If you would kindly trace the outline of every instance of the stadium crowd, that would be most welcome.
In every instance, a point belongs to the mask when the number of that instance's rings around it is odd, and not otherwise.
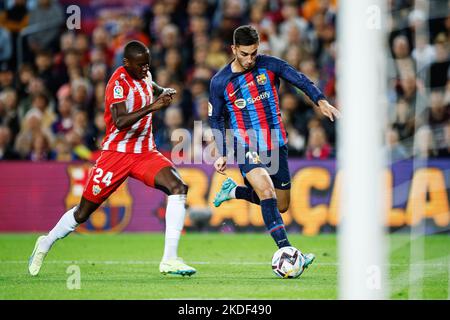
[[[139,40],[149,46],[151,53],[151,70],[155,81],[161,86],[175,88],[178,93],[169,109],[154,114],[153,128],[157,147],[169,157],[173,144],[180,142],[171,140],[174,129],[185,128],[192,132],[192,141],[183,141],[194,151],[193,143],[206,145],[211,135],[208,129],[208,100],[209,82],[214,73],[230,61],[233,29],[242,24],[251,24],[259,30],[261,39],[260,52],[283,58],[314,81],[333,105],[339,106],[336,96],[336,26],[337,0],[158,0],[138,1],[125,0],[96,1],[97,6],[86,11],[90,1],[78,1],[81,6],[81,30],[69,30],[66,25],[68,0],[8,0],[0,5],[0,160],[24,159],[33,161],[54,160],[58,161],[93,160],[98,156],[105,129],[103,116],[105,88],[110,75],[122,62],[124,45],[131,40]],[[448,157],[450,145],[450,124],[449,119],[450,97],[450,1],[389,0],[389,34],[387,98],[388,110],[385,143],[390,159],[396,161],[412,157]],[[304,94],[284,82],[279,90],[282,115],[289,137],[289,155],[313,159],[328,159],[336,156],[336,125],[324,117]],[[202,125],[203,130],[194,130],[194,121]],[[426,33],[415,32],[426,24]],[[429,3],[429,8],[420,6]]]

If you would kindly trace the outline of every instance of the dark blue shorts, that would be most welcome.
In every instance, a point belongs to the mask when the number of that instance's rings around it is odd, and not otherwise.
[[[239,164],[239,168],[244,179],[245,183],[248,187],[251,187],[246,178],[246,174],[255,168],[265,168],[268,172],[273,182],[275,188],[278,189],[287,190],[291,188],[291,181],[288,163],[288,147],[285,145],[277,149],[262,152],[248,151],[246,154],[244,163]]]

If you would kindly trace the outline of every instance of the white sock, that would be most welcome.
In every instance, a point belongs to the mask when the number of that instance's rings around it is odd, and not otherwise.
[[[183,229],[184,225],[186,209],[185,208],[186,199],[186,195],[169,195],[168,198],[165,221],[166,221],[165,240],[165,245],[164,250],[163,261],[168,261],[166,260],[177,258],[178,245],[182,229]]]
[[[236,199],[236,195],[235,194],[237,186],[235,187],[231,190],[229,194],[230,198],[235,199]]]
[[[55,226],[48,234],[44,240],[40,244],[40,250],[45,251],[43,252],[48,252],[52,246],[56,241],[65,237],[70,233],[75,230],[78,225],[74,217],[74,213],[76,206],[68,211],[63,215]]]

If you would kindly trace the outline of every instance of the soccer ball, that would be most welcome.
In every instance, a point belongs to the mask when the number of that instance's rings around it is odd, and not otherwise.
[[[301,252],[294,247],[290,246],[281,248],[274,253],[272,260],[272,269],[275,274],[279,277],[284,278],[298,278],[302,273],[304,269],[305,260]]]

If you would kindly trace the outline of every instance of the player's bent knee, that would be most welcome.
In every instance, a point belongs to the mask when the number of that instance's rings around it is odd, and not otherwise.
[[[182,183],[177,183],[175,184],[171,185],[169,189],[170,195],[185,194],[187,194],[188,190],[188,186],[186,184]]]
[[[74,217],[76,222],[80,224],[81,224],[87,221],[89,217],[89,215],[86,215],[86,213],[82,211],[80,207],[76,207],[78,208],[74,211]]]
[[[81,224],[87,221],[89,218],[92,212],[83,207],[78,206],[74,213],[74,217],[76,222],[79,224]]]
[[[260,192],[260,199],[262,200],[274,198],[276,199],[276,194],[274,189],[272,188],[268,188],[263,190]]]
[[[278,205],[278,209],[280,213],[284,213],[288,211],[288,206],[286,205]]]

